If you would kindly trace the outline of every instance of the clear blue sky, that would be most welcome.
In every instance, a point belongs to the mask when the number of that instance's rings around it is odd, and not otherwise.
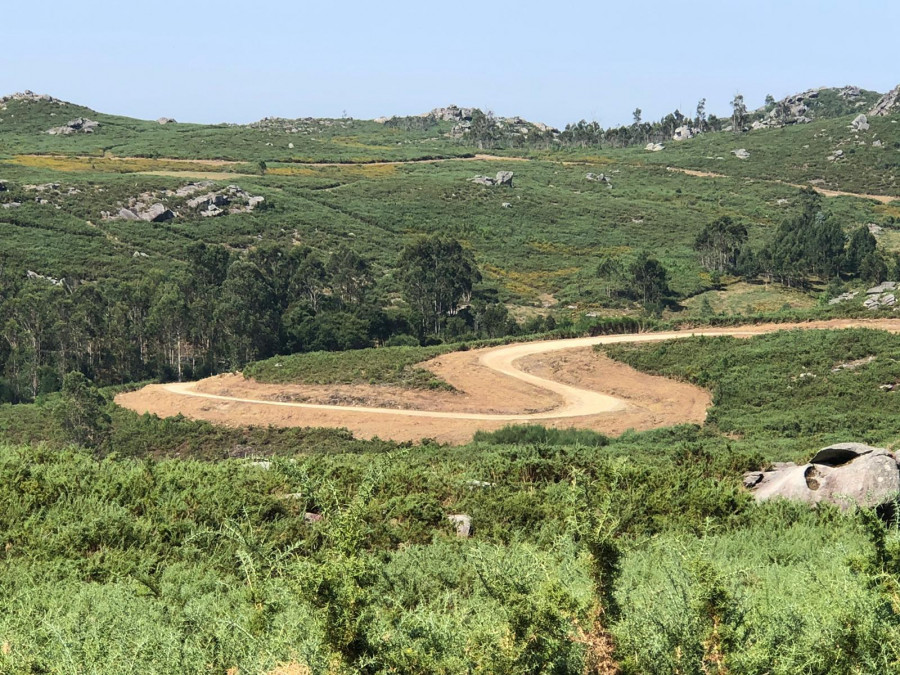
[[[108,112],[144,118],[167,116],[194,122],[247,122],[269,115],[372,118],[382,115],[419,113],[445,104],[471,105],[559,125],[585,118],[607,126],[631,121],[631,110],[641,106],[646,121],[676,109],[692,113],[699,98],[706,96],[708,112],[726,114],[731,96],[742,91],[750,107],[760,106],[767,92],[779,97],[810,87],[852,84],[884,92],[900,83],[900,67],[895,36],[900,19],[898,0],[761,0],[675,3],[656,0],[520,2],[450,2],[373,0],[365,2],[151,0],[146,2],[33,0],[7,3],[0,12],[0,94],[29,88]]]

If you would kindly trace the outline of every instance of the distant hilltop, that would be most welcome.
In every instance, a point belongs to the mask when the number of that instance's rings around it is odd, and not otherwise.
[[[777,100],[768,95],[764,105],[746,114],[741,125],[743,130],[770,128],[809,123],[814,120],[856,114],[880,117],[900,112],[900,85],[885,94],[848,85],[841,87],[820,87],[806,90]],[[541,122],[530,121],[520,116],[499,117],[475,107],[463,107],[454,104],[409,116],[384,116],[371,120],[379,124],[411,130],[422,130],[449,122],[454,126],[444,134],[455,139],[479,134],[483,125],[506,137],[537,138],[551,139],[561,133],[559,129]],[[355,120],[351,118],[318,118],[306,116],[295,118],[266,117],[246,125],[227,125],[302,133],[316,132],[328,127],[350,127]],[[705,132],[731,129],[726,122],[714,128],[703,124],[700,116],[695,120],[676,111],[672,116],[677,123],[668,129],[672,140],[684,140]],[[0,111],[7,110],[10,103],[21,104],[37,103],[89,109],[48,95],[27,90],[0,97]],[[78,118],[48,132],[59,134],[92,131],[96,123]],[[157,120],[161,125],[175,123],[174,118],[162,117]]]

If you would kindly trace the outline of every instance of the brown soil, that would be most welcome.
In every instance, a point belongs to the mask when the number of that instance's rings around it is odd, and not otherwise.
[[[226,425],[346,427],[362,438],[380,437],[401,441],[434,438],[444,442],[462,443],[470,440],[476,429],[493,430],[511,423],[539,423],[547,426],[587,428],[614,435],[630,428],[641,430],[682,423],[702,423],[711,400],[707,391],[688,384],[645,374],[593,352],[592,345],[620,342],[659,341],[698,334],[746,336],[788,329],[870,327],[900,332],[900,320],[839,320],[791,324],[772,324],[720,330],[679,331],[538,342],[443,355],[423,365],[455,387],[457,392],[410,391],[395,387],[360,385],[311,386],[261,384],[235,374],[213,377],[200,382],[150,386],[115,397],[118,404],[141,413],[150,412],[164,417],[178,414]]]
[[[728,177],[723,174],[696,170],[686,169],[675,167],[666,167],[667,170],[671,172],[676,172],[692,176],[700,177],[721,178]]]
[[[794,184],[779,180],[753,179],[762,182],[782,184],[801,189],[804,188],[811,188],[821,195],[828,197],[838,197],[843,196],[874,200],[882,203],[887,204],[900,199],[900,197],[885,195],[880,195],[832,190],[818,187],[814,185],[808,185]],[[698,177],[721,178],[727,178],[728,176],[717,173],[673,167],[666,167],[668,171],[675,172]]]

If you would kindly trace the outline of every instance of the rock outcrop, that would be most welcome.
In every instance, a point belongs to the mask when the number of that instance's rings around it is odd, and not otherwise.
[[[683,125],[675,129],[673,136],[673,140],[678,141],[690,139],[701,133],[700,129],[694,128],[687,125]]]
[[[895,455],[884,449],[857,443],[841,443],[821,449],[807,464],[781,463],[774,465],[772,470],[760,472],[750,472],[744,475],[744,485],[752,490],[757,501],[779,498],[815,504],[822,502],[835,504],[846,510],[851,506],[874,507],[889,503],[900,494],[900,468]]]
[[[173,124],[177,123],[175,119],[171,118],[163,117],[157,119],[158,124],[162,125]]]
[[[900,84],[880,98],[869,112],[869,115],[875,117],[887,116],[900,111]]]
[[[512,187],[514,174],[510,171],[498,171],[495,178],[480,175],[469,179],[469,181],[480,185],[491,187],[496,186],[503,186]]]
[[[161,203],[155,203],[138,213],[140,219],[149,222],[164,222],[173,219],[176,214]]]
[[[98,122],[81,117],[70,121],[65,125],[49,129],[46,133],[53,135],[68,135],[76,133],[93,133],[95,129],[101,125]]]
[[[424,113],[423,116],[431,116],[440,121],[450,121],[454,122],[467,121],[471,121],[474,112],[474,108],[461,108],[455,105],[451,105],[443,108],[436,108],[428,113]]]
[[[851,122],[850,127],[852,131],[857,132],[867,131],[870,125],[869,124],[866,115],[860,114]]]
[[[236,185],[231,185],[215,191],[211,180],[189,183],[173,190],[146,192],[131,198],[114,213],[104,211],[104,218],[115,220],[158,222],[164,222],[185,214],[185,209],[195,212],[203,217],[212,217],[227,214],[250,213],[266,200],[263,196],[253,195]],[[173,199],[178,201],[171,208],[165,203],[171,203]],[[172,210],[178,208],[178,213]]]
[[[0,97],[0,107],[11,101],[28,102],[46,102],[55,103],[61,105],[66,105],[65,102],[45,94],[36,94],[28,89],[23,92],[18,92],[13,94]]]
[[[741,148],[741,149],[732,150],[731,153],[738,159],[744,160],[750,158],[750,153],[745,149]]]
[[[447,516],[447,518],[455,527],[457,536],[461,538],[469,538],[472,533],[471,517],[466,514],[452,514]]]
[[[658,143],[650,142],[645,146],[645,150],[652,152],[658,152],[663,150],[664,146]]]

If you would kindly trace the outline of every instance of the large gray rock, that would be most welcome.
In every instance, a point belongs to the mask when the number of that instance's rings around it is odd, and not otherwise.
[[[498,171],[496,175],[495,182],[497,185],[506,186],[512,186],[513,182],[513,178],[514,174],[510,171]]]
[[[869,112],[869,115],[877,117],[890,115],[900,110],[900,85],[899,85],[887,93],[877,102]]]
[[[699,134],[700,130],[687,125],[684,125],[674,129],[673,140],[678,141],[690,139]]]
[[[736,158],[741,159],[747,159],[750,157],[750,153],[745,149],[741,148],[741,149],[732,150],[731,152]]]
[[[845,509],[853,505],[871,507],[889,503],[900,494],[900,469],[895,455],[886,450],[857,443],[843,443],[830,446],[821,450],[804,466],[791,463],[775,465],[771,471],[747,473],[744,477],[744,484],[753,491],[757,501],[781,498],[815,504],[822,502],[835,504]]]
[[[509,171],[498,171],[495,178],[479,175],[469,179],[469,181],[477,184],[490,187],[497,186],[504,186],[511,187],[513,184],[513,172]]]
[[[889,291],[893,291],[897,289],[897,282],[891,281],[885,281],[878,285],[868,289],[866,293],[870,295],[875,295],[887,292]]]
[[[459,538],[469,538],[472,532],[471,517],[465,514],[453,514],[447,516],[448,520],[455,525],[456,533]]]
[[[92,133],[96,128],[100,126],[98,122],[84,118],[79,118],[69,121],[66,125],[48,130],[47,133],[51,135],[69,135],[75,133]]]
[[[865,131],[869,129],[868,121],[866,115],[860,114],[851,122],[850,127],[852,131]]]
[[[133,221],[140,220],[140,216],[132,210],[125,208],[121,208],[118,212],[117,217],[118,219],[125,220]]]
[[[149,222],[162,222],[170,220],[174,218],[175,214],[164,205],[160,203],[156,203],[144,210],[139,214],[142,219]]]

